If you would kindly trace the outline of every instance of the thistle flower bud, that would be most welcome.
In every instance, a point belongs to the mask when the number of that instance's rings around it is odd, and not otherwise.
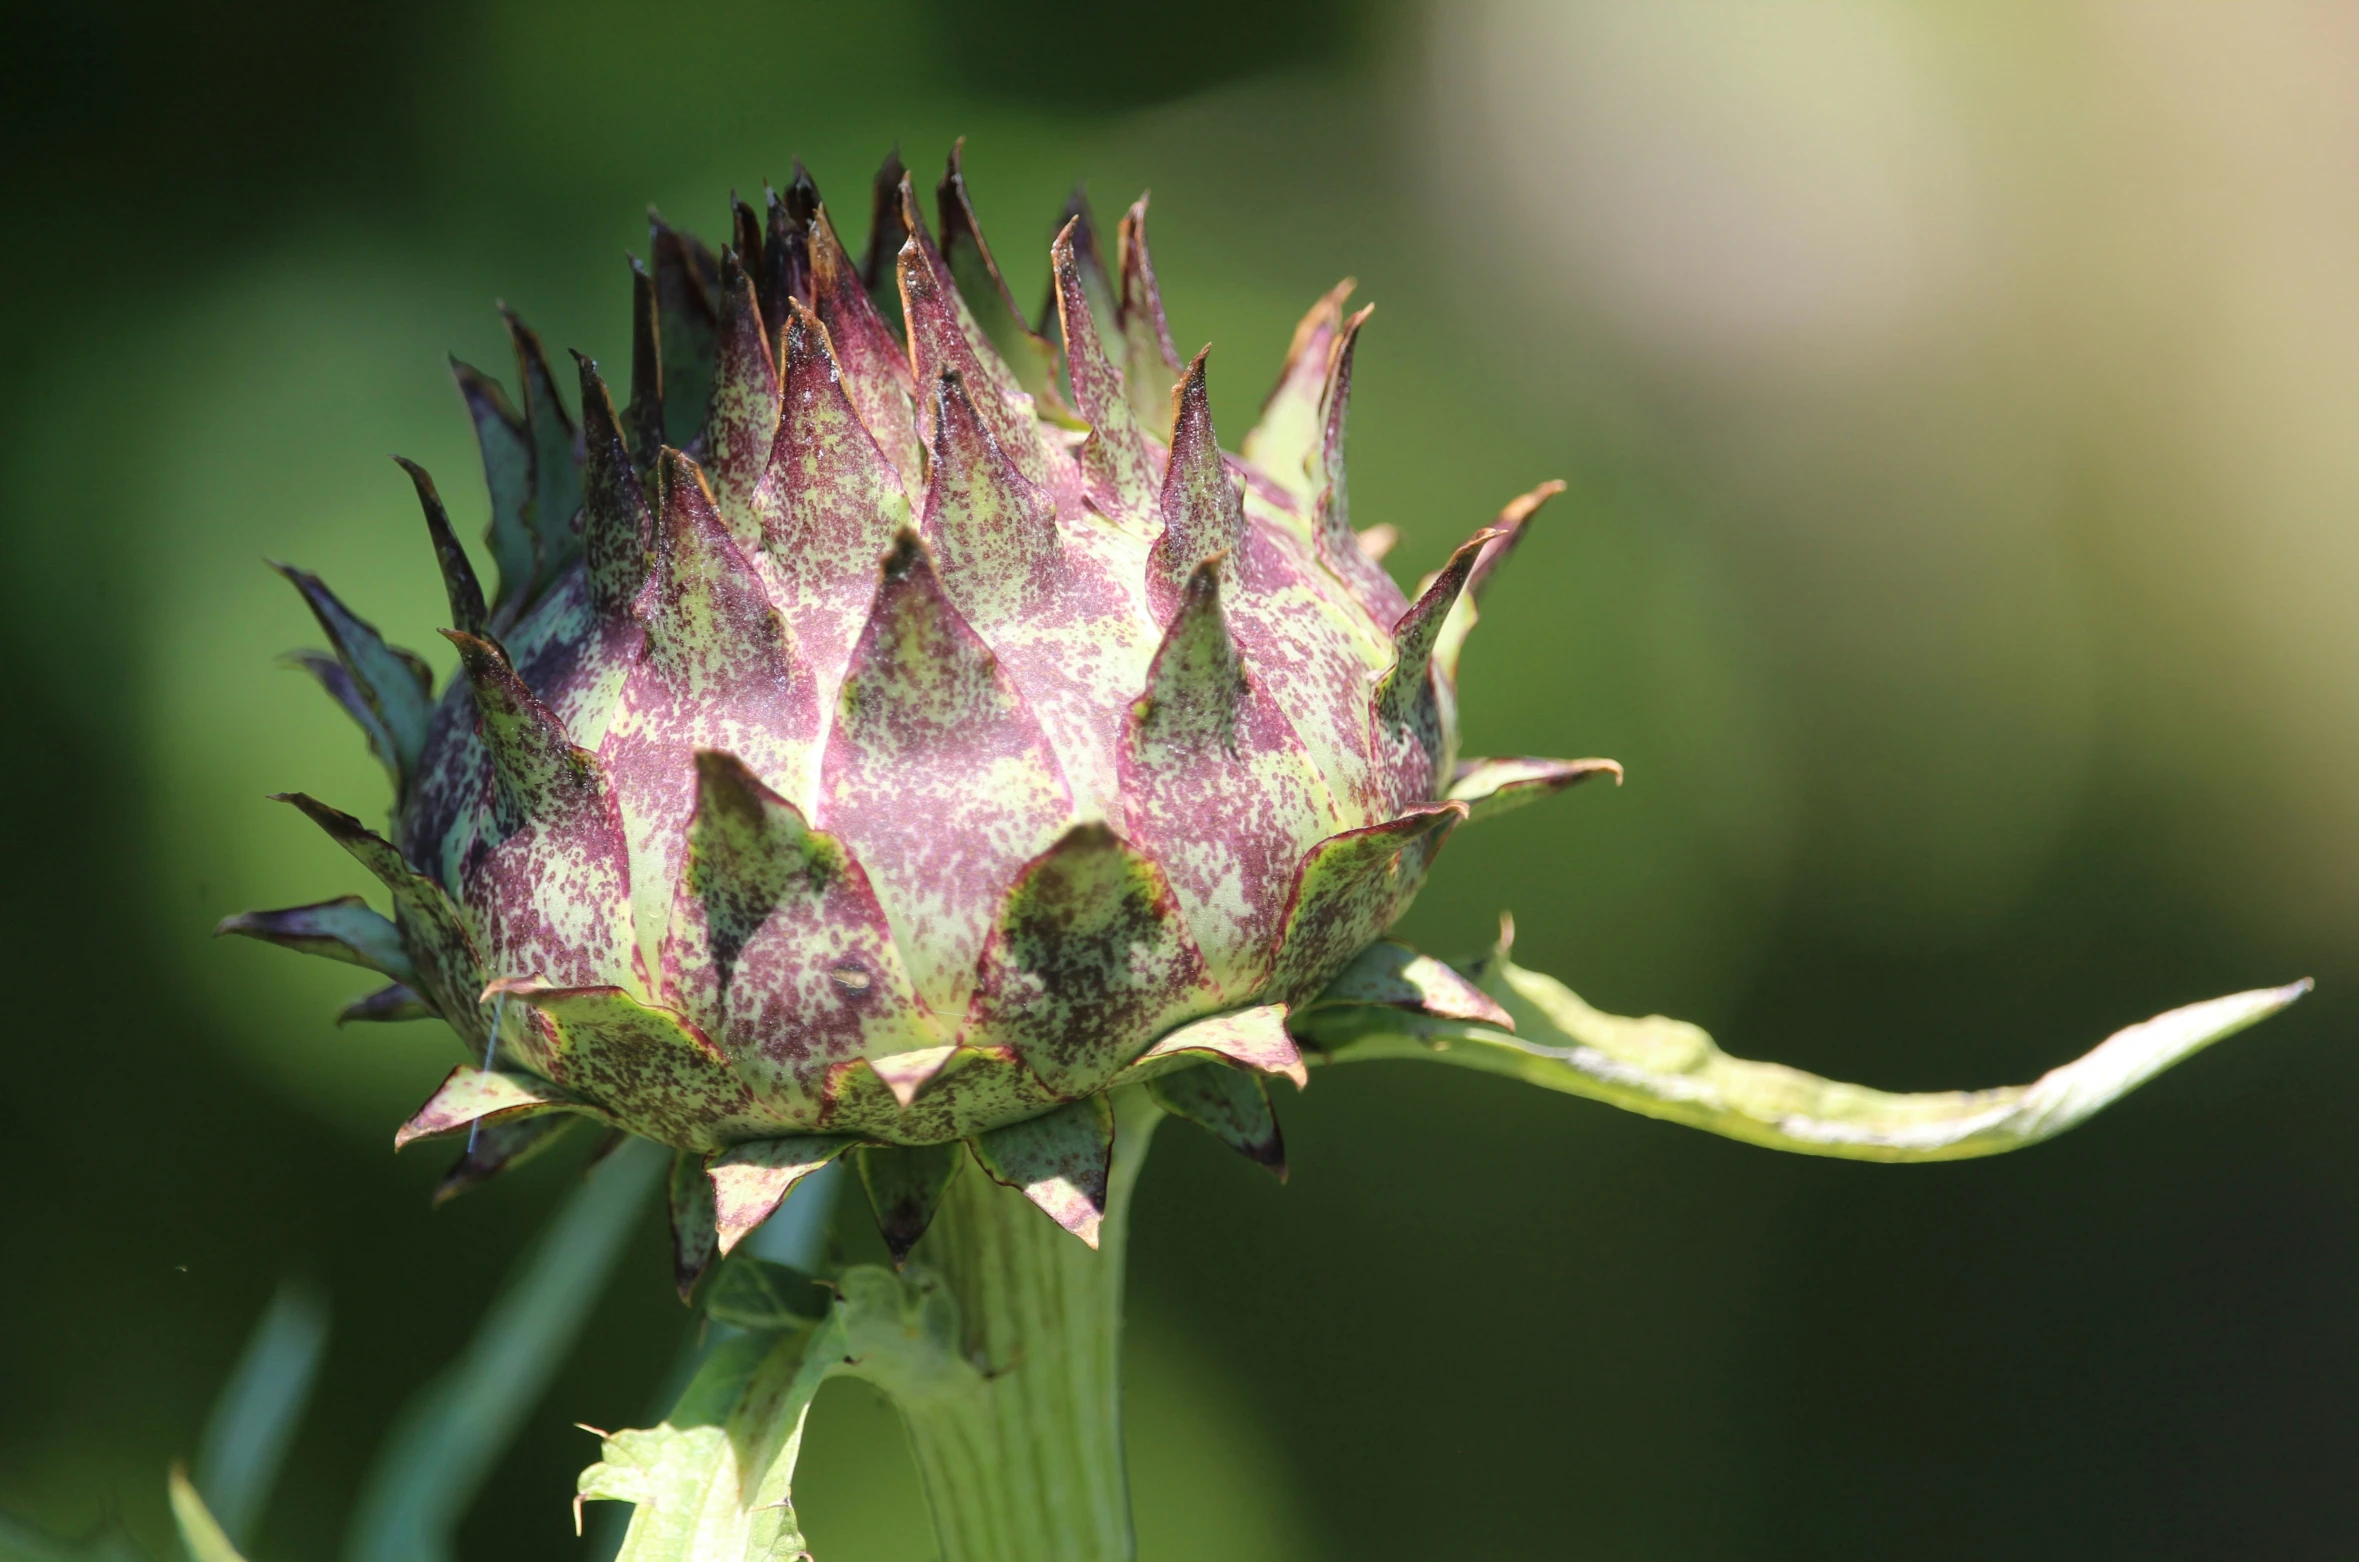
[[[1449,833],[1472,814],[1563,787],[1610,764],[1458,761],[1453,680],[1474,593],[1553,486],[1517,503],[1408,601],[1351,529],[1342,466],[1354,344],[1369,312],[1343,317],[1347,283],[1312,308],[1243,457],[1223,451],[1210,412],[1207,351],[1182,364],[1162,309],[1142,198],[1117,225],[1111,275],[1078,195],[1052,245],[1050,296],[1038,326],[1017,313],[952,155],[933,225],[897,160],[881,172],[867,262],[856,268],[806,172],[757,210],[733,200],[730,246],[717,252],[658,218],[633,279],[632,383],[621,411],[595,363],[578,355],[578,421],[536,336],[510,313],[522,408],[489,375],[454,366],[482,448],[498,587],[488,601],[428,474],[408,462],[447,587],[462,672],[443,690],[310,576],[289,570],[335,648],[306,662],[362,726],[397,787],[390,837],[307,798],[293,798],[393,891],[390,921],[352,899],[232,919],[224,928],[370,966],[393,980],[343,1018],[442,1017],[470,1055],[399,1136],[469,1135],[452,1190],[512,1164],[579,1116],[674,1145],[683,1283],[758,1222],[808,1172],[855,1147],[897,1253],[922,1233],[954,1144],[1090,1241],[1104,1206],[1112,1087],[1132,1081],[1282,1175],[1283,1153],[1263,1079],[1304,1075],[1286,1020],[1403,913]],[[1506,1020],[1461,982],[1464,1013]]]

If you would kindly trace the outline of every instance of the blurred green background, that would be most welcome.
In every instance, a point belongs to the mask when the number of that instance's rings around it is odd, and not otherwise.
[[[366,616],[444,665],[438,585],[395,449],[430,466],[470,534],[485,512],[445,349],[508,374],[495,296],[561,346],[627,360],[626,249],[644,245],[643,206],[721,234],[727,197],[805,160],[853,233],[887,146],[930,179],[953,137],[1020,298],[1040,297],[1051,218],[1076,177],[1107,215],[1151,185],[1156,258],[1183,351],[1210,340],[1218,423],[1235,443],[1309,301],[1347,272],[1381,308],[1362,348],[1351,452],[1356,521],[1399,526],[1406,579],[1540,478],[1572,482],[1498,587],[1467,660],[1469,749],[1621,758],[1628,786],[1580,791],[1455,840],[1407,930],[1441,952],[1477,949],[1512,907],[1520,957],[1610,1008],[1698,1019],[1731,1048],[1897,1089],[2018,1082],[2163,1007],[2311,973],[2319,994],[2051,1147],[2004,1161],[1900,1170],[1792,1160],[1454,1071],[1337,1071],[1284,1107],[1296,1176],[1284,1190],[1201,1136],[1165,1132],[1140,1194],[1134,1264],[1133,1445],[1145,1558],[2343,1557],[2359,1548],[2359,1062],[2359,12],[2283,1],[1926,0],[1481,0],[621,5],[617,0],[234,1],[204,10],[136,1],[18,16],[0,85],[14,154],[0,457],[0,641],[15,679],[5,776],[13,1029],[0,1097],[0,1505],[72,1532],[114,1514],[159,1537],[163,1483],[282,1273],[315,1276],[334,1298],[329,1359],[256,1560],[325,1558],[385,1423],[462,1340],[511,1257],[576,1179],[575,1155],[430,1212],[435,1161],[388,1156],[389,1129],[454,1059],[441,1027],[330,1028],[361,974],[207,936],[220,914],[364,888],[350,862],[264,792],[298,786],[368,815],[384,784],[344,717],[270,658],[316,634],[263,553],[316,568]],[[683,1331],[653,1218],[462,1535],[470,1557],[575,1557],[565,1503],[594,1425],[640,1423]],[[928,1554],[890,1412],[849,1383],[821,1398],[799,1491],[822,1562]]]

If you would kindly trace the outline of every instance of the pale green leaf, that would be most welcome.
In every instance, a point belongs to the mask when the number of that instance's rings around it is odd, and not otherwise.
[[[836,1375],[865,1377],[907,1404],[981,1392],[982,1374],[961,1352],[956,1305],[937,1279],[918,1271],[906,1277],[865,1265],[837,1276],[838,1299],[815,1329],[738,1335],[716,1347],[662,1425],[606,1436],[601,1461],[583,1472],[577,1488],[581,1499],[626,1501],[637,1505],[617,1562],[791,1562],[804,1554],[804,1542],[790,1499],[806,1414],[822,1383]]]
[[[524,1254],[463,1352],[406,1405],[364,1484],[345,1548],[350,1562],[449,1562],[458,1525],[579,1333],[668,1158],[660,1146],[637,1139],[610,1155],[571,1196],[535,1244]]]
[[[2309,982],[2247,992],[2179,1008],[2118,1032],[2083,1056],[2025,1086],[1902,1095],[1834,1081],[1784,1066],[1731,1057],[1693,1024],[1655,1016],[1631,1019],[1597,1011],[1551,977],[1516,967],[1501,952],[1488,962],[1479,982],[1515,1019],[1516,1035],[1478,1023],[1368,1006],[1314,1007],[1297,1021],[1305,1038],[1332,1062],[1414,1057],[1496,1073],[1762,1146],[1800,1153],[1876,1161],[1940,1161],[1999,1153],[2054,1137],[2193,1053],[2282,1009],[2309,989]]]
[[[194,1483],[224,1531],[235,1543],[250,1545],[315,1380],[328,1332],[327,1297],[314,1285],[291,1279],[280,1286],[227,1383],[216,1398],[195,1461]]]
[[[175,1464],[168,1475],[170,1503],[182,1543],[193,1562],[244,1562],[244,1558],[231,1543],[182,1468]]]
[[[789,1562],[805,1549],[791,1504],[790,1485],[809,1405],[834,1362],[828,1349],[840,1345],[840,1326],[831,1322],[813,1333],[749,1334],[725,1341],[710,1355],[670,1416],[654,1429],[620,1431],[604,1439],[601,1461],[581,1474],[579,1499],[628,1501],[636,1505],[619,1562]]]
[[[827,1233],[844,1167],[834,1160],[801,1182],[775,1215],[752,1232],[706,1292],[703,1316],[695,1318],[686,1331],[682,1351],[649,1404],[650,1418],[681,1413],[676,1408],[707,1359],[739,1334],[738,1326],[713,1311],[728,1282],[731,1266],[743,1258],[808,1275],[825,1260]],[[635,1511],[626,1506],[607,1509],[591,1524],[584,1562],[615,1562]],[[804,1327],[823,1318],[834,1297],[823,1289],[821,1303],[798,1325],[770,1316],[762,1327],[781,1329]]]

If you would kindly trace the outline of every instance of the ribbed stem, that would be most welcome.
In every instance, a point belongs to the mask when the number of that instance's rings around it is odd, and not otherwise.
[[[1053,1223],[1019,1192],[997,1184],[968,1164],[954,1178],[915,1258],[943,1276],[959,1305],[967,1354],[987,1375],[981,1391],[901,1404],[944,1562],[1131,1562],[1134,1552],[1121,1425],[1120,1338],[1124,1257],[1130,1196],[1160,1112],[1135,1086],[1115,1096],[1116,1142],[1106,1215],[1096,1253]]]

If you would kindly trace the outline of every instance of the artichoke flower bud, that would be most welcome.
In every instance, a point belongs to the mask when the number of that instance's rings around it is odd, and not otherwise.
[[[1105,1203],[1113,1086],[1134,1082],[1283,1175],[1265,1078],[1304,1075],[1288,1022],[1401,915],[1458,824],[1615,768],[1609,761],[1459,761],[1456,663],[1481,587],[1557,484],[1520,499],[1408,600],[1350,524],[1343,460],[1354,348],[1369,311],[1344,316],[1345,283],[1311,309],[1241,456],[1222,450],[1207,399],[1208,353],[1181,361],[1162,310],[1141,198],[1118,224],[1110,268],[1078,194],[1052,247],[1050,296],[1037,328],[1017,310],[983,238],[954,152],[932,225],[896,160],[884,172],[865,265],[855,265],[807,174],[735,220],[722,252],[655,219],[649,266],[633,262],[634,337],[627,407],[579,354],[577,422],[537,337],[511,314],[522,410],[489,375],[454,366],[481,445],[499,587],[487,598],[427,473],[409,463],[446,584],[461,671],[436,698],[423,662],[386,642],[311,576],[289,570],[334,647],[306,660],[383,757],[397,791],[389,836],[306,797],[291,798],[386,884],[390,922],[354,899],[231,919],[225,928],[373,967],[393,981],[346,1018],[441,1017],[470,1053],[397,1139],[467,1133],[452,1192],[525,1157],[582,1116],[676,1147],[674,1212],[684,1287],[819,1165],[855,1150],[896,1254],[917,1240],[963,1140],[982,1167],[1093,1243]],[[1495,1001],[1428,961],[1421,1009],[1512,1029]]]

